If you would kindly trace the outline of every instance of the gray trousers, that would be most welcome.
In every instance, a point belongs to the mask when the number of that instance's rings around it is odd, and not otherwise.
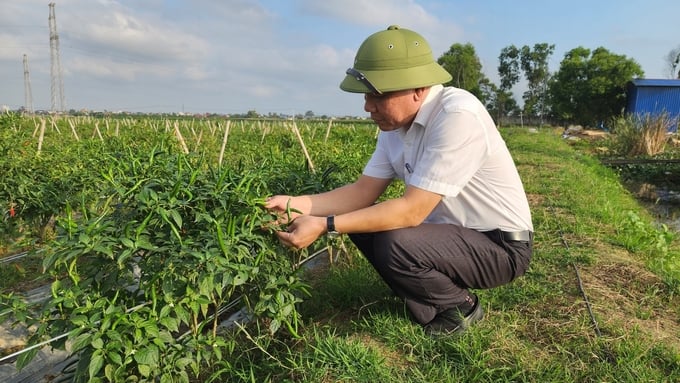
[[[421,324],[428,324],[438,313],[465,303],[469,294],[468,289],[487,289],[505,284],[524,274],[528,267],[532,252],[532,242],[514,241],[506,241],[499,230],[484,233],[450,224],[422,224],[416,227],[373,233],[351,234],[350,239],[370,262],[382,278],[397,295],[402,298],[415,321]]]

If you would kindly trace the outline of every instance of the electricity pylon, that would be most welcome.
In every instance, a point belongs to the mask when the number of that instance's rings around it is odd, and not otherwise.
[[[33,107],[32,90],[30,80],[28,62],[28,57],[24,53],[23,58],[24,75],[25,105],[24,103],[25,112],[31,114],[34,112]]]
[[[64,96],[64,90],[61,65],[60,61],[59,42],[59,37],[57,31],[55,12],[55,3],[49,3],[49,19],[48,17],[50,36],[50,47],[51,69],[51,112],[63,112],[65,107]]]

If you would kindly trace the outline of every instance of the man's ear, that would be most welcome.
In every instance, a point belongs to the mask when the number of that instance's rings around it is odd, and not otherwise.
[[[421,87],[423,88],[418,88],[414,89],[414,100],[418,101],[424,99],[427,95],[430,88],[428,87]]]

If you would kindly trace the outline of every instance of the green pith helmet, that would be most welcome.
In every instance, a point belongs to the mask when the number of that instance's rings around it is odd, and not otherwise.
[[[412,89],[446,83],[452,79],[451,75],[434,60],[431,49],[428,43],[422,36],[415,32],[407,29],[402,29],[396,25],[391,25],[386,30],[372,34],[361,45],[356,54],[353,67],[347,70],[347,75],[340,85],[341,89],[348,92],[361,93],[381,93],[408,89]]]

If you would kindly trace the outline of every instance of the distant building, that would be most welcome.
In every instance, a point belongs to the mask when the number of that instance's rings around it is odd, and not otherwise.
[[[677,134],[680,117],[680,79],[634,79],[628,83],[627,95],[626,114],[658,116],[665,112],[671,120],[671,124],[668,130]]]

